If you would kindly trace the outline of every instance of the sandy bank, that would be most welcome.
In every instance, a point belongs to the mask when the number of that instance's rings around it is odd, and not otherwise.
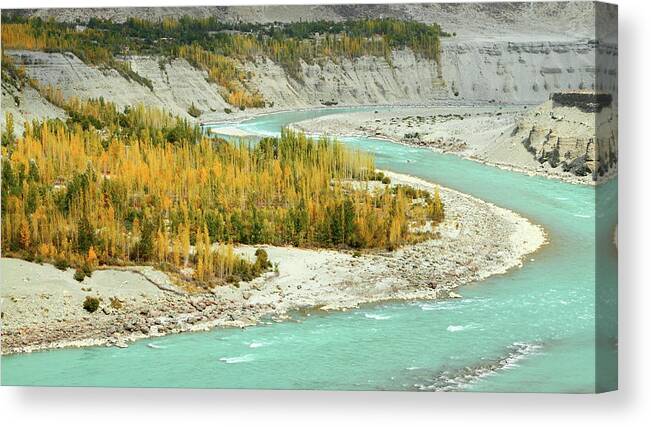
[[[234,126],[225,126],[227,127],[213,128],[209,128],[209,133],[215,135],[220,135],[234,137],[245,137],[250,135],[249,133],[238,128]]]
[[[441,188],[441,197],[446,207],[446,219],[439,227],[439,238],[390,252],[373,252],[356,257],[351,253],[337,251],[265,246],[271,261],[279,263],[279,273],[271,272],[250,282],[218,287],[211,293],[188,294],[174,288],[166,275],[146,267],[125,270],[109,269],[97,271],[82,283],[74,281],[72,270],[60,271],[49,265],[40,265],[14,259],[1,258],[2,276],[0,291],[2,303],[2,353],[11,353],[69,346],[108,345],[124,346],[136,339],[186,331],[206,330],[218,326],[243,327],[256,324],[263,317],[269,316],[278,321],[285,319],[289,311],[305,308],[329,310],[347,309],[366,303],[393,300],[450,298],[457,296],[452,290],[463,284],[505,272],[520,265],[524,256],[536,250],[546,241],[543,230],[517,214],[456,191]],[[394,184],[405,183],[431,190],[435,185],[416,178],[387,172]],[[82,302],[88,294],[101,298],[99,310],[91,315],[82,309]],[[241,246],[236,250],[252,257],[256,247]],[[121,301],[121,307],[111,306],[111,299]]]

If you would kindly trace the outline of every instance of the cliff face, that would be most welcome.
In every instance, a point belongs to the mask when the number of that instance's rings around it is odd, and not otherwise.
[[[411,50],[394,51],[390,63],[383,58],[373,57],[364,57],[353,60],[343,59],[336,63],[330,60],[312,64],[302,63],[302,71],[299,77],[291,77],[278,65],[267,59],[261,59],[255,63],[247,64],[247,68],[252,72],[254,85],[274,106],[288,108],[340,104],[361,105],[391,103],[417,103],[431,101],[446,97],[445,82],[439,77],[440,69],[435,62],[418,57]]]
[[[448,42],[443,44],[441,65],[417,56],[409,50],[394,51],[390,63],[383,58],[366,57],[336,61],[326,60],[313,64],[302,63],[302,69],[298,76],[291,76],[279,65],[264,57],[241,66],[252,72],[252,89],[259,90],[276,108],[293,108],[339,104],[426,103],[442,99],[455,99],[469,101],[492,101],[504,103],[541,103],[548,99],[551,93],[569,89],[590,89],[616,91],[617,50],[606,46],[597,46],[589,41],[524,43],[500,42]],[[71,54],[18,51],[9,51],[10,55],[19,63],[25,64],[29,76],[44,84],[60,87],[66,96],[92,97],[102,96],[121,105],[133,104],[137,102],[159,105],[176,114],[185,114],[192,103],[205,113],[223,114],[224,108],[231,107],[222,99],[220,88],[206,80],[207,75],[180,59],[169,61],[161,58],[143,57],[129,57],[133,70],[153,82],[154,90],[124,78],[114,70],[103,70],[88,66]],[[608,60],[601,69],[595,67],[596,50],[601,49]]]
[[[472,100],[494,100],[498,102],[514,102],[539,103],[549,99],[550,94],[561,90],[576,89],[617,91],[617,49],[606,45],[600,46],[588,40],[570,42],[471,42],[459,43],[449,42],[443,44],[442,65],[442,73],[447,84],[449,96]],[[597,68],[594,63],[598,51],[603,68]]]
[[[522,117],[506,140],[523,144],[538,162],[554,169],[558,168],[579,176],[590,176],[595,180],[615,172],[617,165],[617,118],[611,104],[603,106],[599,113],[586,111],[578,106],[568,106],[556,104],[550,100]]]
[[[220,95],[218,86],[207,82],[206,75],[193,67],[186,60],[179,59],[168,61],[157,58],[141,57],[131,58],[131,66],[138,74],[152,81],[153,91],[137,82],[128,80],[112,69],[102,69],[87,65],[70,53],[63,54],[28,51],[7,51],[17,64],[23,64],[29,77],[34,79],[44,86],[51,85],[61,90],[66,98],[74,96],[81,98],[96,98],[103,97],[121,106],[132,105],[140,102],[151,105],[161,106],[174,114],[187,115],[187,111],[192,103],[203,111],[221,110],[228,105]]]

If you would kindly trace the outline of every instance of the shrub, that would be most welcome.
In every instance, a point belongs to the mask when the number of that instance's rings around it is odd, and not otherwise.
[[[232,113],[232,109],[228,108],[224,108],[224,112],[227,114],[231,114]]]
[[[188,110],[188,114],[195,118],[198,118],[201,114],[202,112],[192,103]]]
[[[91,277],[93,272],[92,267],[88,264],[84,264],[81,268],[81,272],[86,276],[90,278]],[[80,270],[79,268],[78,271]],[[82,279],[83,281],[83,278]]]
[[[94,313],[99,307],[99,299],[96,297],[87,296],[85,300],[84,299],[83,307],[86,311],[90,313]]]
[[[121,301],[116,297],[111,297],[110,300],[110,306],[114,309],[118,310],[122,308],[123,308],[123,302]]]
[[[61,259],[56,260],[54,266],[58,269],[62,271],[66,271],[69,266],[69,264],[67,260],[61,258]]]
[[[269,261],[267,252],[264,249],[258,248],[255,253],[256,258],[255,267],[262,271],[266,270],[272,266],[271,262]]]
[[[82,269],[78,268],[77,268],[74,274],[73,278],[79,282],[83,282],[86,276],[85,272]]]
[[[381,183],[384,184],[386,184],[387,185],[391,183],[391,179],[387,176],[385,176],[381,179]]]

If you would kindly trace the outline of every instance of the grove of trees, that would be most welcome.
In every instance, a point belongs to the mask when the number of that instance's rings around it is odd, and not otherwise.
[[[16,136],[9,125],[3,133],[2,188],[2,248],[5,254],[74,266],[151,263],[171,269],[193,266],[196,280],[208,284],[234,277],[249,278],[263,271],[264,266],[236,257],[230,245],[239,243],[344,248],[393,248],[428,237],[428,233],[414,233],[411,226],[430,221],[435,224],[443,219],[443,206],[438,196],[403,186],[371,185],[370,180],[379,179],[371,155],[348,149],[339,142],[323,138],[316,140],[285,129],[280,138],[266,138],[256,143],[232,143],[203,137],[198,128],[161,110],[140,105],[120,110],[115,104],[102,100],[63,99],[59,91],[48,87],[42,90],[68,113],[70,119],[26,122],[23,136]]]

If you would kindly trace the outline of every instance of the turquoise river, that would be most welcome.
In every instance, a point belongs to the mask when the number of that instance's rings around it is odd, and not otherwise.
[[[188,333],[137,341],[125,349],[102,347],[57,350],[2,356],[2,385],[306,389],[367,390],[437,390],[586,393],[616,388],[617,323],[617,253],[611,239],[617,219],[617,179],[598,187],[575,185],[504,170],[456,157],[370,138],[343,138],[344,143],[374,153],[377,167],[417,176],[473,195],[519,213],[545,228],[549,243],[525,259],[523,267],[459,289],[464,298],[456,300],[389,303],[366,306],[347,312],[295,314],[293,320],[280,323],[270,322],[244,329],[216,329],[208,332]],[[345,111],[336,109],[275,113],[237,124],[242,129],[262,135],[275,135],[287,124],[315,116]]]

